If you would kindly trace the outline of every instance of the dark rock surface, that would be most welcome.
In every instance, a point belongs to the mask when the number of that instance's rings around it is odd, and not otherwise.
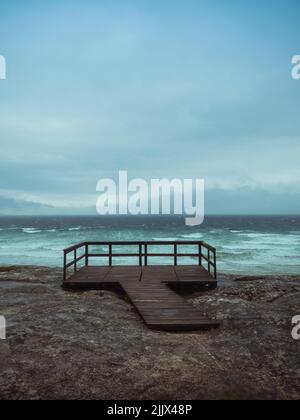
[[[291,317],[300,314],[300,279],[287,277],[253,278],[240,278],[236,282],[233,275],[217,290],[185,296],[192,304],[198,307],[208,316],[219,319],[223,323],[219,329],[207,332],[181,333],[154,332],[147,329],[126,299],[110,291],[66,292],[60,288],[61,270],[33,267],[14,267],[10,269],[0,269],[0,315],[7,317],[7,341],[0,341],[0,399],[225,399],[298,399],[300,395],[300,342],[291,338]]]

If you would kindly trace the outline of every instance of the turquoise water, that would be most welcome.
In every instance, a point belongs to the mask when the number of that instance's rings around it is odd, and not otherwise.
[[[93,217],[0,217],[0,265],[22,264],[27,265],[62,266],[63,249],[79,242],[88,241],[190,240],[203,240],[216,247],[218,252],[218,270],[225,273],[244,274],[300,274],[300,216],[213,216],[207,217],[203,225],[195,228],[186,227],[182,218],[167,217],[105,218],[97,216]],[[151,263],[162,263],[159,258],[152,258]],[[183,263],[194,263],[190,258],[184,258]],[[121,263],[125,261],[120,260],[114,262]],[[172,263],[172,260],[164,262]]]

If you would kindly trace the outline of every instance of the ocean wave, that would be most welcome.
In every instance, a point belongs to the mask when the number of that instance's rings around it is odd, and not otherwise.
[[[272,237],[270,238],[276,237],[287,236],[284,234],[285,235],[279,234],[263,233],[243,233],[243,235],[245,235],[250,238],[267,238]]]
[[[277,256],[278,258],[291,259],[300,261],[300,255],[279,255]],[[275,256],[276,258],[276,255]]]
[[[24,228],[22,229],[23,233],[33,234],[40,233],[43,231],[33,228]]]
[[[46,232],[51,233],[53,233],[57,231],[57,229],[48,229],[50,230],[46,230]]]
[[[283,239],[285,238],[300,239],[300,235],[294,232],[272,232],[268,233],[264,232],[252,232],[246,231],[238,234],[238,236],[242,237],[246,237],[252,239],[268,239],[266,240],[273,239]]]
[[[37,252],[45,251],[48,252],[60,252],[61,250],[61,248],[60,247],[56,249],[49,244],[47,247],[47,245],[37,246],[30,249],[30,251],[34,253]]]
[[[171,237],[167,238],[152,238],[153,241],[160,242],[171,242],[178,241],[178,238],[174,237]]]
[[[228,231],[228,229],[226,228],[222,229],[213,229],[208,231],[207,233],[213,235],[214,235],[221,234],[219,235],[226,234]]]
[[[112,227],[108,226],[85,226],[84,229],[87,230],[97,230],[95,231],[102,229],[100,230],[105,229],[109,230]]]
[[[80,231],[81,230],[81,226],[77,227],[69,228],[68,231]]]
[[[258,253],[254,251],[250,251],[244,250],[245,251],[240,250],[234,251],[225,251],[221,250],[218,255],[221,257],[224,256],[233,258],[236,257],[255,257]]]
[[[188,239],[199,239],[203,238],[204,235],[200,233],[191,233],[193,234],[189,234],[179,235],[183,238]]]

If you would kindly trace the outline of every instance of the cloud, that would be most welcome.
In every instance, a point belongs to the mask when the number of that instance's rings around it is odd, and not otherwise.
[[[27,201],[23,200],[18,200],[7,197],[0,196],[0,214],[3,215],[19,214],[23,214],[30,213],[28,214],[39,213],[37,214],[44,213],[53,212],[54,208],[52,206],[46,205],[40,203]]]
[[[7,5],[2,12],[1,40],[9,65],[9,78],[1,85],[0,106],[1,151],[0,158],[0,190],[12,192],[11,197],[27,202],[48,204],[58,209],[81,207],[77,203],[87,203],[84,208],[93,205],[96,184],[99,178],[116,176],[119,170],[128,170],[131,177],[156,178],[205,178],[208,192],[214,191],[249,199],[254,210],[262,209],[261,191],[274,195],[274,205],[280,194],[291,204],[291,212],[296,206],[289,198],[291,193],[298,197],[300,186],[299,157],[300,153],[299,84],[291,79],[289,58],[298,51],[287,52],[298,45],[299,27],[295,11],[300,6],[294,1],[294,9],[277,5],[270,19],[268,6],[264,5],[259,9],[247,4],[247,13],[238,5],[215,6],[210,2],[191,2],[190,8],[183,3],[167,7],[165,2],[140,2],[138,6],[130,2],[119,2],[115,5],[91,1],[88,8],[85,2],[77,1],[70,13],[64,2],[38,8],[18,5],[15,13]]]

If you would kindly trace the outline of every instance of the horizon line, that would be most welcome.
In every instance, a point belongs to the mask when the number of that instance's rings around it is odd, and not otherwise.
[[[0,218],[3,217],[87,217],[110,218],[139,218],[143,217],[162,218],[172,217],[177,218],[184,218],[188,215],[150,215],[152,214],[144,215],[110,215],[86,214],[9,214],[0,214]],[[231,216],[239,217],[244,216],[242,217],[253,216],[273,216],[271,217],[278,216],[276,217],[285,216],[293,216],[300,217],[300,213],[209,213],[204,216],[209,217],[213,216],[217,217],[222,216],[228,216],[233,217]]]

